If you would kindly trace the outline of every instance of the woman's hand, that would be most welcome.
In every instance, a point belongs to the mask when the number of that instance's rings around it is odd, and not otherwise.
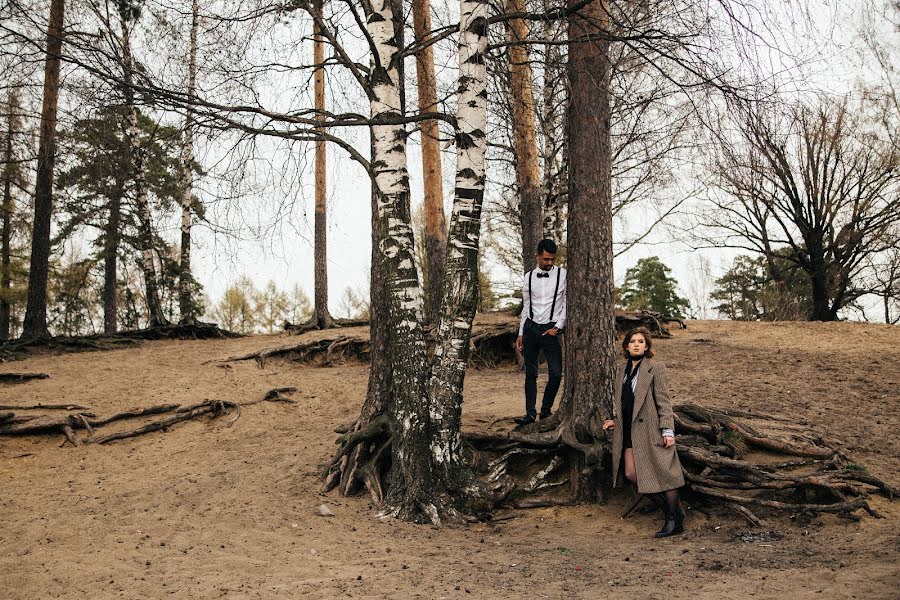
[[[675,440],[674,436],[664,436],[663,439],[663,447],[666,448],[673,447],[675,444]]]
[[[607,420],[603,422],[602,427],[603,430],[607,430],[614,429],[616,423],[612,420]]]

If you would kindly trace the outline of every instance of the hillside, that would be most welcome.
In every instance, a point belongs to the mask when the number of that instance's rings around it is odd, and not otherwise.
[[[17,599],[70,598],[519,598],[662,598],[692,596],[698,599],[759,597],[824,598],[895,598],[900,585],[900,503],[873,496],[870,503],[887,518],[854,521],[832,516],[770,519],[771,534],[746,543],[736,537],[749,527],[734,514],[690,510],[685,535],[659,542],[651,537],[658,525],[655,514],[619,519],[631,496],[620,489],[607,505],[508,512],[509,520],[441,530],[376,519],[368,497],[319,496],[321,468],[334,450],[334,428],[356,417],[366,386],[367,367],[360,363],[321,369],[270,360],[263,369],[251,361],[223,364],[215,360],[296,341],[296,336],[256,336],[242,339],[181,342],[153,341],[134,349],[37,357],[4,365],[5,372],[47,372],[49,379],[0,387],[0,404],[72,403],[90,406],[97,415],[168,402],[192,404],[211,399],[253,401],[274,387],[296,386],[295,404],[261,403],[246,407],[231,428],[226,419],[197,419],[159,432],[102,446],[60,447],[63,437],[0,437],[0,597]],[[856,323],[767,323],[689,322],[689,328],[656,343],[657,355],[668,364],[674,401],[758,411],[807,420],[873,473],[896,486],[900,479],[900,328]],[[466,429],[522,413],[521,376],[512,366],[468,372],[463,416]],[[324,502],[337,514],[321,518],[317,508]]]

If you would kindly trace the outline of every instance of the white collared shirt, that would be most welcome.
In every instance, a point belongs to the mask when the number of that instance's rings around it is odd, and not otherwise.
[[[566,269],[554,266],[547,271],[542,271],[538,268],[533,269],[523,279],[523,309],[521,315],[519,335],[523,335],[525,322],[530,316],[533,309],[533,315],[532,319],[535,323],[542,324],[554,322],[559,330],[564,327],[566,320]],[[555,308],[552,315],[551,314],[556,286],[557,274],[559,275],[559,286],[556,296]],[[549,277],[537,277],[538,273],[546,273]],[[531,296],[529,292],[529,276],[531,280]]]

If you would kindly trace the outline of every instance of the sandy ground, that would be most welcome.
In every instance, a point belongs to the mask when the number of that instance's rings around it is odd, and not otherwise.
[[[98,447],[60,448],[61,437],[0,438],[0,599],[86,598],[683,598],[900,598],[900,503],[873,497],[872,504],[887,517],[856,522],[829,516],[805,522],[784,517],[769,521],[782,538],[746,544],[735,537],[748,526],[734,515],[708,516],[692,510],[685,535],[659,542],[651,537],[659,523],[654,515],[619,518],[631,497],[621,490],[605,505],[523,511],[510,521],[439,530],[375,518],[369,499],[319,495],[319,470],[334,450],[334,427],[355,418],[366,386],[365,365],[322,368],[242,363],[227,368],[203,362],[292,341],[271,335],[236,340],[147,343],[136,349],[35,358],[6,365],[4,371],[46,371],[51,379],[0,388],[0,404],[75,403],[90,405],[97,414],[166,402],[193,403],[213,398],[246,401],[276,386],[298,386],[297,405],[261,404],[247,407],[233,428],[223,419],[182,423],[167,431]],[[850,455],[896,486],[900,481],[900,328],[866,324],[764,324],[693,322],[673,339],[658,342],[658,356],[669,365],[674,399],[725,407],[740,407],[806,419],[843,444]],[[521,376],[512,368],[471,372],[466,381],[465,425],[471,427],[522,413]],[[325,501],[337,516],[319,517],[316,508]]]

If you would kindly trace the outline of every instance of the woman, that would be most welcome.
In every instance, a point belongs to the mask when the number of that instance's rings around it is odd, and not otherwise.
[[[613,487],[618,477],[620,466],[624,462],[624,475],[637,489],[638,493],[649,495],[664,505],[665,524],[655,537],[668,537],[682,532],[684,515],[679,503],[678,490],[684,483],[681,465],[675,448],[674,417],[668,393],[666,368],[664,364],[653,359],[651,334],[647,328],[639,327],[628,332],[621,343],[626,362],[618,369],[615,390],[613,419],[603,422],[603,430],[613,429]]]

